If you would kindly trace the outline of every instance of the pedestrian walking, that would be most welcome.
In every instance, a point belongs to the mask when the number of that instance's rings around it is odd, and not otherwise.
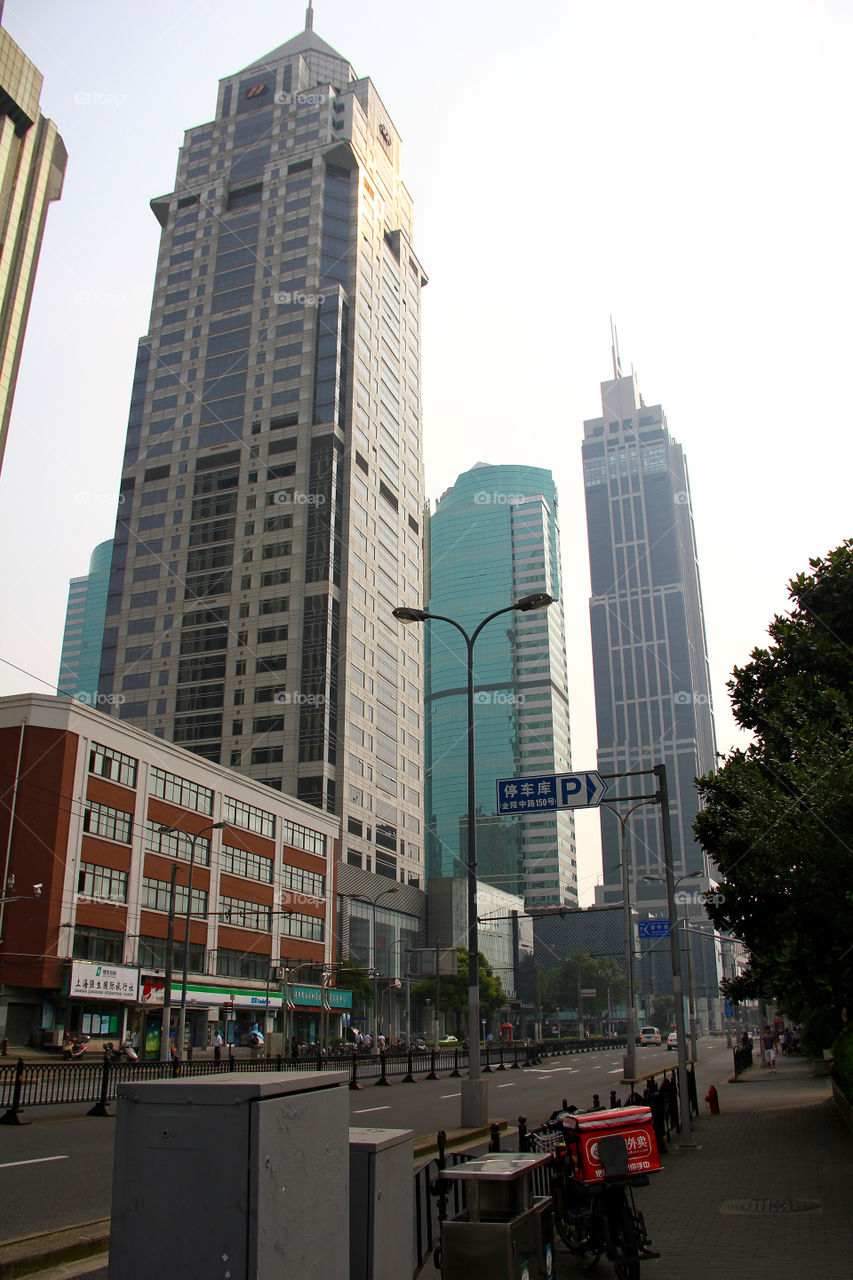
[[[775,1035],[768,1024],[762,1036],[762,1047],[764,1052],[765,1062],[771,1072],[775,1072],[776,1050],[776,1039]]]
[[[220,1061],[223,1042],[223,1038],[218,1027],[217,1026],[213,1039],[214,1061]]]

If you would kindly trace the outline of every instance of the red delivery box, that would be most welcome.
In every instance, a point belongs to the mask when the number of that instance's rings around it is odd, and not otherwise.
[[[568,1147],[572,1155],[576,1177],[586,1184],[595,1184],[609,1177],[599,1157],[598,1144],[601,1138],[618,1135],[624,1138],[628,1156],[628,1175],[646,1174],[661,1170],[660,1160],[649,1107],[644,1106],[632,1106],[615,1109],[580,1112],[563,1118],[563,1127]]]

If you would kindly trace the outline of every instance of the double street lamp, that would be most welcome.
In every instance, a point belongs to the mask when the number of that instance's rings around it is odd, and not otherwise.
[[[399,891],[399,886],[395,884],[381,890],[372,897],[353,894],[344,894],[340,895],[351,901],[358,901],[371,906],[371,966],[373,971],[372,1022],[372,1034],[374,1039],[378,1038],[377,1017],[377,996],[378,968],[376,956],[376,906],[380,899],[387,894],[389,895]]]
[[[685,948],[687,952],[688,970],[688,987],[691,1054],[693,1061],[697,1061],[697,1039],[695,1002],[692,967],[692,954],[690,940],[688,934],[688,927],[689,909],[683,917],[678,913],[675,921],[676,931],[678,932],[683,919],[685,931]],[[702,878],[706,873],[701,870],[696,870],[673,879],[673,889],[677,890],[678,885],[688,879]],[[665,877],[645,875],[641,878],[647,883],[653,883],[657,882],[666,884]]]
[[[483,628],[495,618],[510,612],[527,612],[548,608],[554,599],[543,591],[524,596],[510,605],[495,611],[482,620],[470,635],[455,619],[420,609],[401,606],[393,610],[393,616],[402,623],[421,623],[428,620],[443,621],[454,627],[462,636],[466,645],[467,667],[467,741],[468,745],[467,828],[468,947],[469,961],[468,1018],[469,1038],[469,1077],[461,1082],[461,1124],[466,1127],[480,1127],[488,1122],[487,1083],[481,1079],[480,1058],[479,953],[477,907],[475,783],[474,724],[474,682],[473,665],[474,645]]]
[[[192,910],[192,893],[196,846],[198,840],[211,831],[225,828],[229,824],[221,820],[203,827],[193,834],[173,825],[159,825],[158,829],[161,834],[174,834],[185,837],[190,843],[190,851],[184,938],[184,950],[179,1022],[175,1049],[180,1058],[183,1054],[185,1031],[190,937],[190,926]],[[168,1055],[171,1009],[171,990],[164,988],[164,1008],[161,1035],[161,1060]],[[171,986],[171,954],[172,942],[170,938],[167,960],[167,988]],[[172,894],[170,904],[170,925],[174,919],[174,894]]]
[[[659,803],[656,798],[646,798],[637,802],[623,813],[610,803],[605,802],[599,807],[608,809],[616,816],[621,828],[620,844],[623,899],[623,925],[625,956],[626,988],[626,1052],[624,1056],[624,1075],[626,1080],[631,1080],[633,1090],[636,1073],[636,1016],[634,996],[633,960],[634,954],[633,923],[631,917],[630,894],[630,868],[628,854],[627,823],[632,814],[641,807]]]

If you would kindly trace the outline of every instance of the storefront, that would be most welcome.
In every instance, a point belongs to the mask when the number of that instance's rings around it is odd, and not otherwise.
[[[139,985],[139,969],[89,962],[73,961],[68,971],[68,989],[65,996],[64,1032],[73,1036],[86,1035],[99,1039],[119,1041],[128,1035],[133,1024]]]
[[[184,1054],[191,1049],[204,1050],[211,1046],[215,1031],[218,1026],[227,1045],[246,1046],[249,1033],[256,1022],[262,1030],[270,1029],[282,1006],[281,989],[240,989],[219,984],[190,981],[187,986]],[[161,975],[142,974],[138,999],[144,1016],[140,1035],[146,1057],[158,1058],[160,1050],[160,1032],[164,999],[165,980]],[[171,991],[171,1027],[176,1030],[182,988],[173,981]]]
[[[288,983],[286,989],[285,1038],[289,1047],[294,1039],[299,1046],[344,1038],[348,1015],[352,1008],[352,991],[313,985]]]

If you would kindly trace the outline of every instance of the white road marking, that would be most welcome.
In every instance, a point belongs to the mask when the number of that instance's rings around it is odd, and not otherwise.
[[[390,1106],[378,1106],[376,1107],[363,1109],[354,1111],[354,1114],[366,1114],[370,1112],[386,1110],[390,1109]]]
[[[441,1095],[441,1099],[448,1099],[460,1097],[462,1093],[459,1092],[448,1095]]]
[[[0,1168],[9,1168],[32,1164],[62,1160],[69,1158],[66,1154],[48,1157],[36,1158],[20,1161],[0,1164]]]
[[[608,1071],[608,1074],[620,1074],[623,1068],[619,1067],[618,1068],[612,1069]]]
[[[498,1088],[502,1088],[515,1087],[515,1083],[513,1082],[505,1083],[497,1086]]]

